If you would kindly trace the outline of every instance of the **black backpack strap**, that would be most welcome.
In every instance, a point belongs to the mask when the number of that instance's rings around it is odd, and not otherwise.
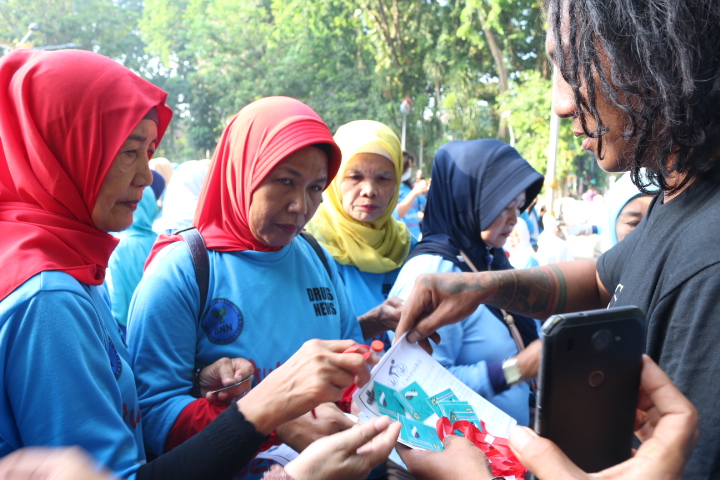
[[[194,226],[186,229],[174,232],[180,235],[187,244],[189,248],[197,282],[200,294],[200,305],[198,319],[201,319],[205,308],[209,287],[209,274],[210,268],[209,261],[209,257],[205,243],[199,231]]]
[[[310,245],[313,249],[323,264],[331,280],[333,278],[331,269],[326,256],[322,248],[319,243],[315,238],[315,237],[308,232],[304,230],[299,233]]]

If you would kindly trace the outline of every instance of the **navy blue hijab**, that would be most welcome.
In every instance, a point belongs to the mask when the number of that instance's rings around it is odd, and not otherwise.
[[[432,182],[422,224],[422,239],[411,252],[408,259],[421,254],[438,255],[452,262],[463,271],[470,272],[470,268],[460,257],[460,249],[466,254],[479,271],[512,269],[503,248],[487,248],[480,235],[520,193],[526,192],[526,201],[522,208],[523,211],[539,193],[544,179],[514,148],[501,141],[492,139],[480,139],[468,141],[452,141],[442,146],[435,155],[432,171]],[[537,336],[534,327],[521,328],[519,316],[515,315],[521,333],[526,343]],[[501,315],[497,309],[489,307],[497,315]]]

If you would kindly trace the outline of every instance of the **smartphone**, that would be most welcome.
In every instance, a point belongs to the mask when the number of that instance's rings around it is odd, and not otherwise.
[[[252,381],[254,377],[254,374],[251,374],[251,375],[233,384],[225,386],[219,389],[212,391],[208,392],[211,393],[216,393],[232,389],[241,385],[249,381]]]
[[[631,455],[643,352],[645,343],[645,317],[638,307],[620,307],[553,316],[544,323],[542,330],[542,355],[539,373],[538,400],[535,423],[536,433],[555,442],[571,460],[586,472],[596,472],[627,460]]]

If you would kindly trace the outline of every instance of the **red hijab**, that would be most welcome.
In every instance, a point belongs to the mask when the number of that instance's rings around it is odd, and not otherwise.
[[[256,239],[249,228],[248,215],[253,192],[279,163],[293,153],[305,147],[316,144],[328,144],[329,150],[328,185],[337,173],[341,160],[341,154],[328,128],[316,112],[298,100],[286,97],[267,97],[249,104],[236,115],[224,131],[215,151],[211,165],[201,193],[193,225],[201,232],[208,248],[218,251],[274,251],[282,248],[268,246]],[[146,264],[150,263],[155,254],[167,244],[181,240],[178,235],[160,235]]]
[[[94,227],[91,215],[103,181],[124,141],[148,112],[156,106],[158,114],[158,141],[162,136],[173,114],[165,104],[166,93],[109,58],[88,51],[70,50],[51,52],[17,50],[2,57],[0,64],[0,262],[4,270],[0,278],[0,301],[38,272],[52,270],[64,271],[83,283],[97,286],[103,282],[109,257],[117,242],[114,237]]]

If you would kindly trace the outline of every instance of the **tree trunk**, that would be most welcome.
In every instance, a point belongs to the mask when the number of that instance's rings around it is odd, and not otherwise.
[[[490,50],[495,62],[499,81],[499,93],[502,94],[508,90],[508,73],[504,62],[503,53],[498,44],[494,31],[485,22],[486,17],[484,11],[478,10],[479,19],[483,25],[483,31]],[[501,119],[499,123],[497,138],[503,138],[507,136],[507,129],[505,120]]]

